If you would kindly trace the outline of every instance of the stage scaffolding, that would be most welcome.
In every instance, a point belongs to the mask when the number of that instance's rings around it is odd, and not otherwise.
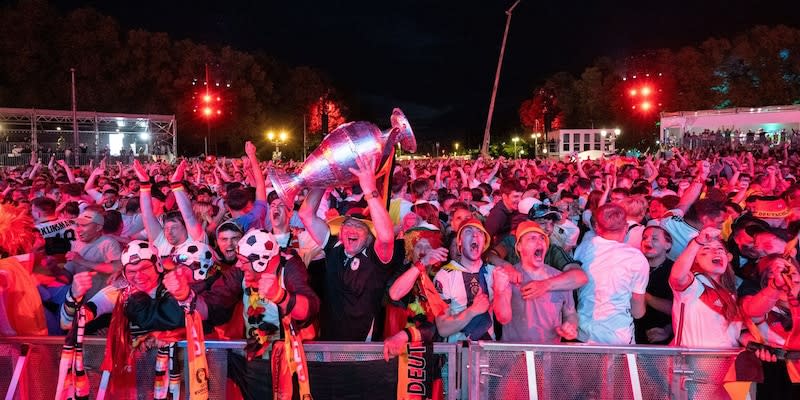
[[[73,148],[73,113],[69,110],[26,109],[14,108],[0,108],[0,155],[7,157],[24,157],[35,151],[42,159],[50,154],[62,154],[68,149],[81,154],[83,158],[97,158],[107,155],[111,156],[128,155],[145,156],[170,157],[177,154],[177,137],[175,115],[135,114],[109,113],[89,111],[77,111],[76,117],[79,148]]]

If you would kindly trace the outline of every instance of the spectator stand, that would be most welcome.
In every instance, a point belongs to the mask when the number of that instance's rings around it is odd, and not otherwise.
[[[74,148],[73,123],[73,112],[66,110],[52,110],[0,108],[0,165],[23,165],[29,162],[31,153],[35,152],[46,163],[52,154],[58,159],[70,158],[71,164],[77,154],[79,164],[86,164],[91,159],[97,160],[108,154],[109,158],[119,157],[121,161],[132,161],[132,157],[172,157],[177,152],[177,138],[175,115],[131,114],[123,114],[81,111],[77,112],[74,119],[77,124],[79,148]]]
[[[747,107],[707,110],[665,112],[661,114],[660,125],[661,129],[660,138],[661,143],[669,147],[673,146],[695,148],[716,145],[750,146],[764,144],[777,144],[787,141],[797,142],[796,134],[800,132],[800,105],[781,105],[782,106]],[[752,133],[748,138],[748,131]]]

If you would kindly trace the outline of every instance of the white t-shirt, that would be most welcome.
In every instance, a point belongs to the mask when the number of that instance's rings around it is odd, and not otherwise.
[[[568,219],[562,219],[559,223],[555,225],[552,233],[550,236],[551,241],[555,244],[564,249],[573,249],[577,244],[578,238],[580,234],[580,229],[575,223]]]
[[[625,237],[625,242],[636,249],[640,249],[643,233],[646,226],[638,223],[634,221],[628,221],[628,230]]]
[[[687,347],[712,348],[724,348],[739,347],[738,339],[742,328],[742,322],[728,322],[723,316],[712,309],[700,299],[705,290],[705,285],[711,286],[710,282],[705,276],[696,275],[692,283],[682,293],[673,289],[674,296],[672,313],[673,323],[677,338],[681,324],[681,304],[685,304],[683,316],[682,337],[680,345]]]
[[[672,245],[671,249],[667,255],[668,258],[674,261],[684,250],[690,241],[700,233],[696,229],[685,222],[682,217],[675,216],[673,217],[666,218],[661,221],[661,227],[671,234],[672,240]]]
[[[592,344],[634,344],[634,331],[633,318],[630,311],[632,294],[645,294],[649,276],[649,264],[641,252],[626,244],[596,236],[589,241],[584,241],[575,251],[575,259],[582,262],[582,267],[588,278],[588,283],[578,290],[579,340]]]
[[[451,261],[439,270],[434,278],[434,283],[442,298],[448,305],[448,315],[455,316],[462,312],[467,308],[468,298],[463,276],[461,272],[467,270],[456,261]],[[493,287],[492,273],[494,266],[486,265],[486,281],[488,288],[488,294],[490,302],[493,300]],[[466,339],[466,335],[460,331],[446,338],[447,342],[452,343]],[[493,327],[490,327],[488,332],[491,337],[495,338]]]

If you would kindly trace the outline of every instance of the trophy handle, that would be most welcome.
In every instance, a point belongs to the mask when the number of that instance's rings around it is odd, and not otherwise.
[[[391,119],[392,131],[390,135],[392,145],[395,143],[399,142],[403,150],[412,153],[416,152],[417,146],[416,140],[412,129],[408,120],[404,114],[399,108],[395,108],[392,113]]]

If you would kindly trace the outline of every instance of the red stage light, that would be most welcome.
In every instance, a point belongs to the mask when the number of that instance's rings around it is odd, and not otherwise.
[[[648,96],[650,93],[650,88],[648,87],[643,87],[641,90],[641,94],[644,96]]]
[[[209,107],[205,107],[203,110],[204,115],[206,116],[210,116],[212,113],[212,109]]]
[[[645,111],[649,110],[651,108],[651,104],[648,102],[643,102],[641,105],[641,109]]]
[[[203,101],[207,103],[211,101],[211,96],[207,94],[205,96],[204,94]]]
[[[630,95],[632,96],[636,96],[637,95],[637,91],[635,89],[631,89],[630,91]]]

